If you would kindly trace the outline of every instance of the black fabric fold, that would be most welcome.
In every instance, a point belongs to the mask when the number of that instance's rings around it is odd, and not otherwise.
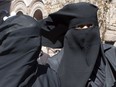
[[[93,4],[87,3],[82,2],[80,3],[70,4],[65,7],[64,6],[64,10],[61,10],[58,12],[63,11],[64,11],[64,14],[66,10],[65,9],[67,9],[67,13],[69,11],[69,14],[67,14],[67,15],[72,16],[72,15],[69,15],[70,13],[71,12],[73,13],[73,18],[74,19],[69,20],[69,28],[65,35],[64,40],[64,51],[61,62],[58,69],[58,74],[61,81],[61,87],[86,87],[87,83],[88,82],[90,78],[94,68],[95,68],[96,61],[100,59],[100,58],[104,58],[101,54],[103,47],[101,47],[101,41],[100,36],[98,23],[97,18],[97,12],[98,8],[97,7],[92,5]],[[81,25],[85,25],[86,27],[86,24],[90,24],[94,25],[85,29],[81,29],[76,26]]]
[[[39,53],[41,49],[41,43],[40,30],[37,21],[36,21],[31,17],[25,15],[21,15],[19,16],[15,16],[7,19],[0,27],[0,87],[32,87],[33,84],[37,78],[38,70],[38,65],[37,60]]]
[[[40,29],[41,27],[42,39],[42,45],[45,46],[55,48],[62,48],[63,46],[64,36],[67,30],[67,26],[61,23],[56,23],[56,22],[52,20],[50,16],[47,16],[49,17],[38,22],[39,25],[41,25]]]

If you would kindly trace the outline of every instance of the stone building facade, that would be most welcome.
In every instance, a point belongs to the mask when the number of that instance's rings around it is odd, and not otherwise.
[[[115,41],[116,43],[116,0],[0,0],[0,11],[2,8],[2,10],[4,9],[8,11],[10,16],[12,12],[14,12],[18,15],[19,14],[24,14],[29,15],[38,20],[46,18],[48,15],[49,14],[54,12],[60,9],[61,8],[65,5],[69,3],[84,2],[89,2],[94,4],[98,6],[99,8],[98,16],[99,18],[99,22],[101,30],[101,36],[102,40],[106,42],[107,43],[111,43],[112,45]]]

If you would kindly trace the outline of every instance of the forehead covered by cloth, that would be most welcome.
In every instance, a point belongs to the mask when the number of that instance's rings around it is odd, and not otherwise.
[[[68,27],[70,26],[70,21],[72,21],[72,19],[79,19],[78,22],[80,22],[84,19],[89,20],[95,20],[96,22],[97,16],[97,12],[98,8],[92,4],[84,2],[79,2],[81,3],[76,3],[68,4],[58,11],[49,15],[47,19],[43,20],[45,22],[43,23],[40,22],[41,25],[42,23],[42,28],[41,26],[42,32],[42,44],[45,46],[56,48],[62,48],[63,46],[64,37],[67,31],[68,31]]]
[[[79,2],[81,3],[77,3],[69,4],[63,7],[62,9],[55,13],[51,14],[50,15],[50,16],[54,21],[59,22],[64,22],[65,23],[70,21],[71,19],[76,18],[96,18],[97,16],[97,10],[98,10],[97,6],[94,5],[86,2]]]
[[[40,31],[39,27],[38,22],[31,17],[26,15],[22,15],[18,16],[14,16],[10,18],[7,19],[0,27],[1,34],[2,33],[7,34],[11,34],[12,33],[13,35],[14,31],[17,36],[19,36],[17,35],[28,36],[40,36]]]
[[[15,16],[7,19],[0,27],[0,55],[5,52],[6,54],[6,51],[10,52],[11,50],[8,49],[12,49],[12,51],[13,51],[17,49],[17,52],[21,52],[25,51],[26,52],[35,47],[39,47],[40,45],[40,31],[37,21],[32,18],[32,17],[24,15],[19,15],[21,16]],[[19,51],[20,50],[22,51]]]

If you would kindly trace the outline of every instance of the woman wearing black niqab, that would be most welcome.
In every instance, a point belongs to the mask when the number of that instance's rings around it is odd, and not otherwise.
[[[112,87],[116,81],[116,71],[115,62],[114,62],[116,57],[115,54],[116,54],[115,51],[116,49],[114,47],[107,45],[103,45],[101,42],[99,30],[97,15],[97,12],[98,8],[94,5],[89,3],[83,2],[79,2],[81,3],[77,3],[69,4],[65,6],[57,12],[49,15],[53,22],[57,24],[63,24],[68,26],[67,30],[62,28],[56,29],[60,31],[61,31],[65,34],[64,37],[63,42],[60,44],[64,43],[62,46],[63,46],[63,50],[57,55],[54,56],[50,59],[48,59],[48,62],[51,67],[57,74],[59,81],[59,87]],[[47,38],[51,41],[52,41],[52,36],[51,38]],[[46,44],[46,46],[51,46],[50,44]],[[56,47],[60,46],[57,44],[56,43]],[[44,39],[46,42],[48,41]],[[48,36],[50,34],[49,32]],[[53,46],[55,45],[53,44],[52,44]]]
[[[40,30],[37,21],[36,21],[32,18],[28,16],[24,15],[19,15],[21,16],[16,16],[9,18],[0,25],[0,87],[39,87],[37,86],[33,86],[36,81],[38,76],[37,76],[40,71],[38,69],[38,65],[37,60],[39,53],[41,49],[41,45]]]
[[[74,18],[70,20],[69,27],[69,29],[66,34],[64,40],[64,54],[63,54],[61,62],[59,66],[58,73],[60,77],[61,81],[61,87],[85,87],[86,84],[89,79],[92,72],[97,59],[99,58],[99,54],[101,58],[102,57],[101,52],[100,39],[98,23],[97,18],[97,12],[98,8],[91,4],[83,3],[80,3],[76,4],[72,4],[68,5],[68,10],[67,8],[63,8],[66,10],[73,11],[71,16],[75,17]]]

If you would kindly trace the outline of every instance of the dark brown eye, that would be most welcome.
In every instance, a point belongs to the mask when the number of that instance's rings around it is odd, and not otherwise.
[[[77,24],[76,29],[87,29],[94,26],[92,25],[94,24],[80,24],[82,25],[78,25]]]
[[[93,24],[87,24],[88,28],[93,27]]]

